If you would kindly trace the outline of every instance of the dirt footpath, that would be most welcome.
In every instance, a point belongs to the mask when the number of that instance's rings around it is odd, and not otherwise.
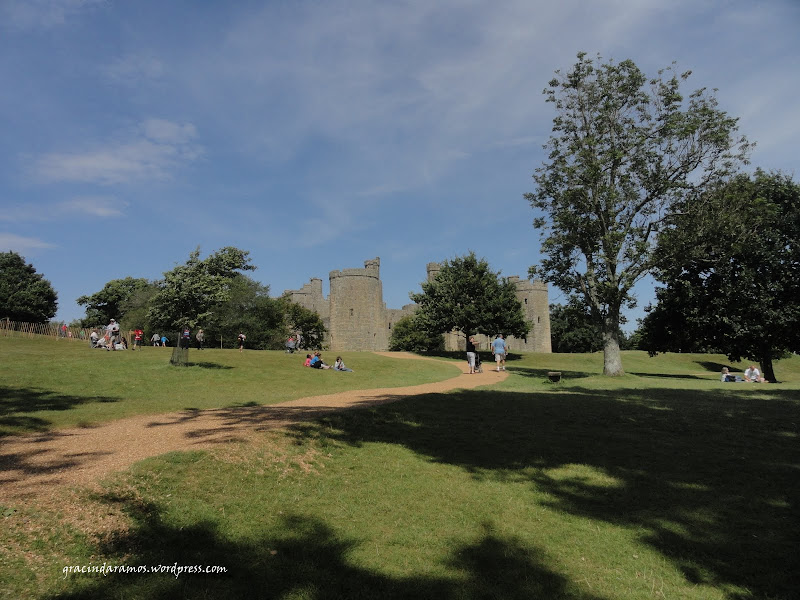
[[[337,410],[378,405],[395,401],[414,395],[445,392],[494,384],[506,378],[508,373],[487,370],[483,373],[471,375],[464,372],[465,364],[449,362],[462,373],[445,381],[406,387],[350,391],[327,395],[303,398],[268,406],[243,407],[139,416],[118,420],[92,428],[71,428],[40,434],[0,439],[0,501],[52,495],[56,488],[91,485],[115,471],[122,470],[143,459],[172,451],[200,449],[226,442],[245,440],[255,433],[313,419]],[[437,360],[403,353],[377,353],[400,359]]]

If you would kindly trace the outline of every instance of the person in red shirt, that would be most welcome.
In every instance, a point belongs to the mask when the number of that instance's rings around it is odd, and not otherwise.
[[[137,349],[137,348],[141,349],[141,344],[143,337],[143,330],[138,328],[134,330],[134,342],[132,351]]]

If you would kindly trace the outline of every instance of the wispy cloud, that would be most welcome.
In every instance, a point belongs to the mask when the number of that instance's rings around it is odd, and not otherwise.
[[[154,56],[144,53],[132,53],[119,58],[101,69],[107,78],[116,83],[130,87],[136,87],[145,82],[158,80],[166,76],[167,70],[163,62]]]
[[[124,216],[124,210],[128,204],[112,197],[100,196],[79,196],[57,203],[42,205],[33,204],[29,202],[24,205],[11,206],[0,213],[0,221],[16,223],[25,222],[45,222],[70,217],[114,218]]]
[[[35,162],[33,169],[34,177],[43,182],[82,182],[102,184],[128,183],[146,179],[166,179],[175,168],[199,158],[202,153],[202,147],[192,141],[197,135],[194,125],[174,123],[159,119],[150,119],[143,122],[137,135],[132,140],[101,145],[93,149],[74,153],[52,153],[44,155]]]
[[[16,234],[0,232],[0,250],[7,251],[14,251],[23,254],[31,250],[43,249],[55,247],[54,245],[39,239],[20,236]]]
[[[48,29],[63,25],[72,17],[89,8],[104,4],[107,0],[1,0],[0,5],[0,28],[4,24],[6,28],[11,27],[24,30],[35,29]]]
[[[101,218],[109,218],[120,217],[124,215],[123,209],[127,207],[127,203],[118,201],[113,198],[105,197],[86,196],[71,199],[56,205],[56,211],[63,214],[69,214],[86,215]]]

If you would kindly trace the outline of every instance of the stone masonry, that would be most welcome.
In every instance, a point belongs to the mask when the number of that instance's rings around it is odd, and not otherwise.
[[[388,309],[383,301],[379,257],[364,262],[364,268],[337,270],[329,272],[330,292],[328,299],[323,297],[322,280],[314,277],[301,288],[284,292],[293,301],[319,314],[329,333],[327,343],[332,351],[364,350],[381,351],[388,349],[393,324],[403,317],[414,313],[416,304],[408,304],[399,309]],[[551,352],[548,289],[546,284],[538,281],[528,282],[514,276],[508,279],[516,284],[518,298],[522,304],[526,319],[532,323],[532,328],[526,340],[510,338],[508,342],[512,351]],[[456,332],[445,335],[446,350],[463,350],[465,346],[464,338]],[[435,277],[440,268],[438,263],[428,263],[427,274],[429,280]],[[482,350],[489,350],[490,336],[476,336]]]

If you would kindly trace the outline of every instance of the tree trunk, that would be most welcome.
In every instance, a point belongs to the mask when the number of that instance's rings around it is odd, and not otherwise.
[[[775,383],[777,382],[774,372],[773,366],[772,355],[769,350],[763,350],[760,360],[760,365],[763,376],[768,382]]]
[[[604,319],[604,330],[603,337],[604,367],[603,374],[607,376],[619,376],[624,375],[624,371],[622,363],[619,339],[619,319],[609,316]]]

